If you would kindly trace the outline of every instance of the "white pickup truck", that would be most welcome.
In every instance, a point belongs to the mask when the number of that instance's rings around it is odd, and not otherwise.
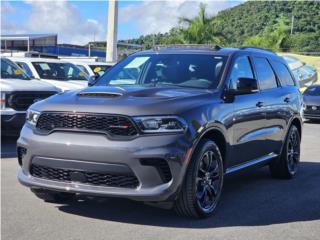
[[[48,83],[52,84],[57,87],[63,91],[72,90],[76,90],[81,89],[87,87],[89,76],[72,63],[55,59],[35,58],[13,57],[8,58],[19,65],[31,78],[35,78]]]
[[[26,114],[26,110],[34,103],[60,92],[60,90],[51,84],[38,80],[32,79],[27,75],[15,64],[6,58],[1,58],[1,74],[0,78],[1,98],[1,136],[18,135],[25,121]]]

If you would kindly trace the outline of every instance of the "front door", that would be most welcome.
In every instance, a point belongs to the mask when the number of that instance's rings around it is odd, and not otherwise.
[[[265,124],[266,116],[263,106],[263,100],[260,91],[256,93],[239,95],[235,96],[233,104],[234,106],[234,110],[232,132],[233,132],[232,153],[231,161],[230,165],[233,166],[261,157],[266,153],[266,149],[264,145]],[[237,90],[237,80],[240,78],[255,78],[252,68],[252,65],[248,56],[239,56],[234,61],[229,78],[230,78],[230,88],[236,90]]]

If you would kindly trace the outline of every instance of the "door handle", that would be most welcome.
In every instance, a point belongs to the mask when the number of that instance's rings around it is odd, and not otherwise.
[[[260,101],[256,103],[256,106],[260,108],[263,106],[263,102]]]
[[[284,97],[284,102],[289,103],[290,101],[290,97],[286,97],[285,99]]]

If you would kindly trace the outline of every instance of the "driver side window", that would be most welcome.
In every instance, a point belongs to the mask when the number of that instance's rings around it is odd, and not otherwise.
[[[247,56],[241,56],[236,59],[232,67],[232,68],[230,76],[230,89],[238,90],[237,89],[237,85],[239,77],[240,78],[254,78],[252,70],[251,65]]]

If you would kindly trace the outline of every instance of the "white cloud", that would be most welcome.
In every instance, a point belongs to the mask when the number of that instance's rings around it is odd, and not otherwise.
[[[2,25],[2,31],[6,33],[58,33],[59,42],[66,43],[83,44],[93,40],[94,36],[96,40],[105,38],[105,29],[94,19],[83,19],[80,15],[79,11],[69,2],[64,0],[60,1],[47,1],[27,0],[26,3],[31,5],[31,11],[25,23],[19,26],[9,21],[4,16]]]
[[[141,4],[132,4],[125,7],[119,10],[119,18],[122,23],[125,23],[130,21],[134,21],[138,29],[142,34],[146,34],[164,32],[168,31],[179,24],[179,17],[186,17],[191,18],[196,16],[199,10],[199,5],[201,1],[207,5],[207,15],[211,16],[224,9],[240,4],[244,0],[234,1],[213,1],[208,0],[200,1],[178,0],[165,0],[163,1],[145,1]]]

